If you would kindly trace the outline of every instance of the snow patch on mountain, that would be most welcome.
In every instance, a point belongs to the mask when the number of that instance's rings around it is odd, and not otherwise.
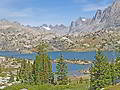
[[[87,20],[83,18],[82,21],[86,21]]]
[[[43,28],[47,30],[51,30],[51,28],[43,26]]]

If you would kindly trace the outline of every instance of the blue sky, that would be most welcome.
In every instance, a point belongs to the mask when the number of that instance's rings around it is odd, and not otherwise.
[[[102,10],[108,6],[111,5],[113,0],[1,0],[0,5],[0,19],[5,18],[12,21],[17,21],[21,23],[26,25],[28,24],[34,26],[38,26],[44,24],[44,23],[49,24],[61,24],[69,25],[71,21],[76,19],[81,16],[82,17],[86,17],[88,18],[93,17],[97,9],[102,9]]]

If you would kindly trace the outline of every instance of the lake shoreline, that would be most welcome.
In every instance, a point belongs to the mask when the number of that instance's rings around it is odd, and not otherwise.
[[[92,64],[92,61],[86,60],[64,60],[65,63],[74,64],[78,64],[83,65]],[[57,60],[52,60],[53,63],[57,63]]]

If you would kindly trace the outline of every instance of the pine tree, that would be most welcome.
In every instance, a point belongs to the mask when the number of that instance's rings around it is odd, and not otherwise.
[[[53,83],[53,76],[54,78],[52,71],[52,62],[47,53],[47,49],[45,48],[48,46],[44,43],[43,43],[38,46],[37,47],[37,52],[36,59],[32,65],[30,62],[31,61],[22,60],[21,65],[21,66],[18,71],[17,73],[17,77],[22,81],[20,82],[27,83],[33,84],[31,83],[37,84],[52,83]]]
[[[0,64],[0,73],[2,73],[2,66]]]
[[[32,73],[33,83],[37,84],[37,79],[36,66],[36,59],[33,63],[32,68]]]
[[[41,43],[37,46],[36,47],[36,51],[38,54],[47,52],[48,45],[46,44],[48,43],[43,42],[39,42]]]
[[[67,74],[68,72],[67,64],[66,64],[62,55],[61,55],[60,59],[57,60],[56,71],[57,76],[57,80],[59,84],[67,84],[68,82]]]
[[[19,69],[19,75],[18,75],[22,83],[25,81],[25,72],[26,66],[26,62],[27,61],[23,60],[21,62],[21,67]]]
[[[116,68],[115,71],[116,69],[117,79],[120,80],[120,57],[117,57],[115,67],[116,65]]]
[[[22,59],[21,66],[18,71],[17,74],[18,78],[24,83],[31,83],[32,81],[32,64],[29,62],[31,61],[23,60]]]
[[[117,52],[117,56],[115,64],[115,68],[117,79],[115,80],[120,80],[120,45],[116,51]]]
[[[26,73],[27,77],[26,75],[27,79],[27,82],[31,84],[33,82],[32,71],[32,65],[30,61],[27,62],[26,71]]]
[[[107,58],[103,55],[101,51],[98,51],[96,55],[96,59],[91,67],[90,72],[91,76],[90,74],[91,78],[90,81],[91,89],[93,90],[97,90],[95,89],[99,90],[105,86],[110,84],[111,82],[110,71],[109,64]]]
[[[51,77],[52,73],[52,65],[51,61],[48,56],[47,54],[39,54],[41,55],[37,55],[36,58],[35,66],[36,72],[35,70],[36,75],[36,79],[39,83],[44,84],[45,83],[49,83],[49,81],[52,76]]]
[[[49,81],[52,76],[51,77],[52,73],[52,64],[50,59],[47,54],[47,48],[46,50],[47,46],[45,43],[40,44],[37,48],[37,53],[38,53],[36,57],[36,59],[33,65],[33,69],[34,67],[33,72],[35,76],[34,77],[35,82],[38,83],[45,84],[43,83],[47,83],[51,82]]]
[[[117,74],[116,70],[117,68],[116,67],[116,63],[115,62],[111,62],[110,65],[110,70],[111,82],[112,85],[115,85],[115,82],[117,78]]]

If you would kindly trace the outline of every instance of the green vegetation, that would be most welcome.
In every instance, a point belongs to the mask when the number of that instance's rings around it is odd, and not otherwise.
[[[67,63],[64,62],[64,59],[62,55],[61,55],[60,59],[57,60],[56,71],[57,76],[57,80],[60,86],[61,85],[66,85],[68,83],[67,72],[68,71],[67,67]]]
[[[91,73],[91,86],[92,90],[94,90],[98,89],[99,90],[99,89],[104,87],[105,86],[110,84],[108,83],[111,83],[110,77],[109,64],[106,57],[103,55],[102,54],[100,51],[96,54],[96,61],[94,62],[90,71]]]
[[[17,79],[19,80],[23,83],[27,82],[26,83],[28,82],[31,83],[32,77],[32,66],[29,60],[28,62],[25,60],[24,59],[21,63],[21,67],[18,69],[17,74]]]
[[[112,85],[108,87],[103,90],[120,90],[120,85],[116,85],[114,86]]]
[[[18,69],[17,74],[17,81],[21,81],[21,83],[33,84],[36,85],[51,84],[56,85],[54,84],[64,85],[68,84],[67,70],[67,66],[65,62],[64,63],[64,58],[61,56],[59,60],[57,60],[56,71],[58,72],[54,73],[52,71],[52,62],[50,58],[49,57],[46,52],[48,51],[45,48],[48,46],[44,45],[46,43],[42,43],[42,46],[41,43],[38,47],[37,53],[38,53],[36,57],[36,59],[32,64],[30,61],[26,61],[26,60],[21,61],[21,67]],[[55,82],[55,78],[57,78],[56,80]]]
[[[65,85],[54,85],[56,86],[52,85],[34,85],[26,84],[14,85],[6,88],[3,90],[19,90],[25,88],[29,90],[88,90],[89,88],[89,83],[87,83],[84,81],[83,83],[79,84],[73,83],[75,84]]]
[[[116,81],[119,80],[120,80],[120,57],[118,56],[115,61],[109,62],[107,57],[105,57],[103,53],[100,51],[98,51],[96,55],[96,59],[92,64],[90,70],[90,79],[91,80],[87,79],[86,80],[81,77],[80,78],[76,77],[73,79],[67,76],[68,70],[67,64],[65,63],[64,58],[61,54],[61,58],[56,61],[56,73],[52,72],[52,62],[50,58],[48,56],[46,52],[47,52],[45,43],[41,44],[43,45],[38,46],[37,54],[36,59],[34,62],[32,62],[25,60],[23,60],[19,63],[21,63],[21,67],[17,70],[17,74],[16,76],[17,80],[15,81],[19,81],[22,83],[20,84],[13,85],[4,89],[5,90],[19,90],[25,88],[26,88],[29,90],[100,90],[101,88],[106,88],[105,89],[106,90],[120,90],[118,89],[120,86],[115,84],[119,83]],[[10,82],[13,82],[14,78],[13,74],[11,72]],[[107,88],[104,87],[109,87]]]
[[[52,78],[52,66],[51,61],[48,56],[49,55],[43,53],[37,56],[36,57],[36,61],[34,61],[33,68],[33,72],[34,80],[36,84],[39,83],[43,84],[46,83],[50,83]]]
[[[91,69],[90,70],[90,77],[91,75],[90,82],[90,89],[93,90],[100,90],[102,88],[106,87],[110,85],[114,85],[118,83],[115,81],[120,80],[120,58],[117,58],[116,61],[110,62],[108,62],[108,59],[101,53],[103,52],[98,51],[96,55],[96,59],[92,65]]]
[[[0,73],[2,73],[2,66],[0,64]]]
[[[48,51],[48,47],[47,43],[43,42],[41,42],[36,48],[36,52],[39,53],[43,53]]]
[[[38,55],[36,57],[36,61],[35,59],[34,63],[31,63],[29,60],[28,62],[25,60],[24,59],[21,63],[21,66],[19,70],[18,71],[17,77],[18,79],[19,80],[23,83],[36,84],[34,85],[41,84],[51,83],[52,77],[53,77],[52,74],[53,76],[52,71],[52,66],[51,61],[47,54],[45,52],[47,51],[43,48],[46,48],[46,46],[42,44],[43,45],[39,45],[38,47],[39,51],[38,49]]]

